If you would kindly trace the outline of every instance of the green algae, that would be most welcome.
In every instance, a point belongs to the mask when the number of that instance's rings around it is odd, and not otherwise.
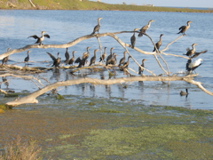
[[[213,141],[212,137],[213,129],[213,116],[212,111],[200,110],[193,110],[185,108],[169,106],[146,106],[139,102],[125,99],[120,100],[115,98],[110,99],[98,98],[91,98],[67,95],[65,101],[61,104],[55,103],[61,101],[52,97],[48,105],[55,108],[49,108],[41,113],[45,113],[45,117],[39,119],[41,124],[46,123],[45,127],[53,126],[52,130],[45,131],[40,133],[44,138],[42,142],[44,147],[43,155],[46,157],[52,156],[58,159],[79,159],[83,160],[94,159],[140,159],[150,160],[163,159],[168,160],[173,159],[180,160],[184,159],[188,160],[199,159],[212,159],[212,153]],[[42,100],[45,104],[40,103],[36,108],[44,108],[48,106],[44,95]],[[26,111],[26,114],[35,114],[32,112]]]
[[[94,129],[88,132],[80,139],[78,144],[69,143],[69,139],[74,137],[70,134],[59,136],[59,139],[64,140],[63,145],[55,147],[51,152],[59,152],[63,153],[65,157],[70,156],[68,152],[73,154],[72,158],[89,159],[146,159],[150,160],[161,159],[175,159],[179,160],[184,159],[190,160],[195,159],[210,159],[213,155],[212,151],[213,145],[212,135],[213,129],[212,116],[211,111],[208,111],[183,109],[172,107],[153,107],[146,107],[144,106],[140,112],[136,111],[132,111],[130,116],[128,108],[132,108],[141,106],[136,104],[130,106],[124,103],[122,108],[118,107],[122,104],[119,102],[114,102],[114,110],[110,109],[106,110],[106,106],[101,105],[102,108],[90,108],[90,112],[100,114],[100,115],[109,114],[114,117],[107,126],[100,129]],[[156,110],[156,114],[152,113]],[[123,113],[121,114],[114,114],[116,113]]]

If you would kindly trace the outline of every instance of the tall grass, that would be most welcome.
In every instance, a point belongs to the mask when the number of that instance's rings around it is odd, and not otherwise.
[[[4,145],[4,150],[0,151],[0,160],[40,160],[42,159],[40,155],[41,155],[41,147],[38,146],[35,142],[36,141],[25,141],[19,137],[17,137],[14,141],[10,143],[5,146]]]

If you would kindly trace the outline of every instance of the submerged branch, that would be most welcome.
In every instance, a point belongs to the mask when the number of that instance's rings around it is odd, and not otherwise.
[[[111,85],[121,83],[131,82],[138,81],[184,81],[194,84],[191,82],[195,82],[191,80],[197,75],[189,75],[187,76],[182,77],[178,76],[169,76],[165,77],[161,76],[142,76],[132,77],[120,78],[114,79],[104,80],[93,78],[83,78],[70,80],[66,81],[58,82],[51,84],[25,97],[23,97],[7,103],[6,104],[10,106],[17,106],[22,104],[33,103],[38,103],[37,97],[47,92],[57,88],[60,87],[65,86],[78,85],[76,84],[88,83],[96,85]]]

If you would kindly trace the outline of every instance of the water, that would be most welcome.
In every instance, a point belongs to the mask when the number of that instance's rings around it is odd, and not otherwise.
[[[202,82],[207,89],[212,90],[213,84],[213,66],[211,54],[213,50],[212,40],[213,34],[212,14],[206,13],[181,13],[159,12],[113,11],[56,11],[48,10],[44,11],[40,10],[36,11],[24,10],[0,10],[0,50],[2,54],[9,48],[16,49],[35,42],[35,40],[27,37],[35,34],[39,35],[41,31],[47,31],[51,38],[45,40],[44,44],[62,44],[67,43],[77,38],[91,33],[98,17],[102,17],[100,33],[109,32],[128,31],[143,27],[150,19],[154,19],[155,21],[147,32],[152,37],[155,42],[158,41],[160,34],[164,34],[162,49],[171,41],[178,37],[177,33],[180,26],[185,25],[188,20],[193,21],[191,28],[187,31],[187,35],[172,45],[166,52],[181,55],[186,52],[186,48],[191,47],[191,43],[198,43],[197,51],[208,50],[208,52],[200,56],[205,62],[195,71],[200,75],[194,79]],[[208,95],[193,85],[183,82],[172,82],[168,85],[160,82],[144,82],[143,84],[136,82],[126,84],[107,86],[96,86],[84,84],[62,88],[58,91],[62,94],[70,94],[86,96],[111,98],[116,97],[139,100],[144,104],[150,105],[153,104],[179,106],[195,109],[213,109],[213,101],[212,96]],[[32,49],[30,55],[30,60],[39,62],[44,61],[51,61],[50,57],[45,53],[48,51],[55,55],[59,51],[63,60],[64,58],[65,49],[57,49],[52,48],[48,49]],[[9,83],[9,87],[17,91],[27,90],[31,92],[37,90],[37,86],[30,81],[24,81],[19,79],[8,77]],[[152,70],[155,74],[159,74],[163,73],[152,56],[148,55],[144,55],[129,48],[130,53],[140,62],[143,58],[147,58],[146,65],[147,69]],[[172,73],[182,73],[185,69],[186,59],[170,56],[164,56]],[[73,49],[77,51],[76,57],[81,56],[85,51],[87,46],[91,46],[91,53],[95,49],[99,47],[98,43],[96,39],[89,39],[69,48],[70,54]],[[69,70],[62,70],[56,74],[50,71],[44,74],[38,76],[48,78],[52,82],[75,78],[69,74]],[[101,42],[103,46],[108,48],[108,54],[110,48],[114,47],[119,59],[122,57],[124,49],[113,39],[109,37],[102,37]],[[137,39],[136,46],[146,51],[152,51],[153,47],[149,39],[145,36]],[[10,63],[22,62],[26,56],[26,52],[10,55]],[[119,34],[119,38],[128,44],[132,34]],[[188,97],[180,97],[179,92],[188,88],[190,93]],[[51,63],[45,63],[32,63],[32,66],[43,66],[48,67]],[[107,80],[108,74],[101,75],[100,73],[94,74],[88,77],[99,78],[104,75]],[[131,61],[130,68],[137,70],[138,66]],[[116,77],[126,76],[117,71]],[[143,74],[149,75],[148,71]],[[45,77],[48,75],[50,78]]]

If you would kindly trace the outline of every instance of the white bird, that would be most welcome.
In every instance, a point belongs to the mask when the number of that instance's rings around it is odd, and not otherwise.
[[[186,67],[187,71],[192,72],[193,71],[197,68],[202,64],[203,59],[200,58],[195,61],[193,63],[190,58],[188,61]]]

